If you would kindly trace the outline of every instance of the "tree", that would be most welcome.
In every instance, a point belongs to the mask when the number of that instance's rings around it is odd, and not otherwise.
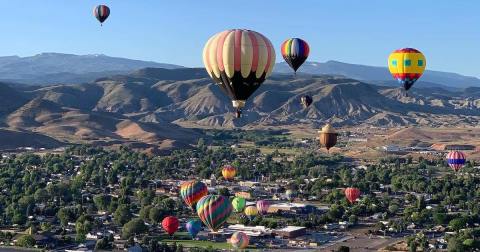
[[[463,244],[458,238],[454,237],[453,237],[448,240],[447,250],[450,252],[461,252],[465,251],[465,248]]]
[[[134,236],[134,235],[143,233],[147,231],[147,227],[142,219],[138,218],[136,218],[128,222],[123,226],[122,231],[122,237],[125,238],[129,238]]]
[[[59,218],[60,222],[63,227],[66,227],[71,218],[70,212],[65,208],[60,208],[57,213],[57,217]]]
[[[165,213],[159,209],[155,207],[153,208],[151,208],[148,215],[149,219],[152,223],[157,223],[161,221],[165,215]]]
[[[17,245],[21,247],[31,248],[35,246],[35,240],[32,235],[23,235],[25,236],[21,236],[17,241]]]
[[[114,222],[118,225],[123,225],[129,221],[131,217],[131,215],[128,206],[124,204],[118,206],[114,214]]]
[[[467,221],[465,218],[459,217],[454,219],[449,222],[449,227],[453,229],[454,231],[458,231],[466,227]]]

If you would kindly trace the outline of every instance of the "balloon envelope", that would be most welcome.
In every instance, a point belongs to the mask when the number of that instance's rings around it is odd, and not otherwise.
[[[354,188],[350,187],[345,189],[345,194],[348,201],[353,204],[360,196],[361,193],[359,189],[358,188]]]
[[[412,48],[404,48],[393,51],[389,56],[388,63],[389,70],[394,78],[403,86],[405,90],[409,90],[413,85],[422,75],[425,70],[426,66],[426,58],[421,52],[416,49]]]
[[[222,172],[222,176],[227,180],[233,180],[236,174],[236,170],[233,166],[229,165],[227,165],[223,167]]]
[[[338,135],[333,127],[329,124],[327,124],[327,125],[323,127],[321,131],[319,131],[320,135],[319,136],[320,140],[320,144],[326,148],[328,150],[337,144],[337,137]]]
[[[202,225],[200,220],[194,219],[196,220],[189,220],[186,224],[186,230],[188,231],[192,238],[195,238],[200,231],[202,226]]]
[[[308,57],[310,50],[309,46],[306,41],[298,38],[291,38],[283,42],[281,46],[281,53],[284,59],[291,68],[296,72],[301,65],[305,62]]]
[[[224,31],[216,34],[209,39],[206,44],[203,51],[203,62],[208,73],[213,80],[232,101],[233,107],[237,109],[237,117],[240,117],[240,111],[245,105],[246,100],[250,97],[271,74],[275,63],[275,50],[271,43],[266,37],[259,33],[251,30],[234,29]]]
[[[270,206],[270,202],[269,202],[265,200],[260,200],[258,201],[257,201],[256,205],[259,213],[264,214],[266,214],[267,213]]]
[[[258,209],[254,206],[249,206],[245,208],[244,212],[246,216],[251,217],[256,216],[258,213]]]
[[[230,202],[226,197],[218,195],[207,195],[200,199],[197,203],[197,213],[201,221],[212,231],[217,231],[226,221],[232,213],[233,208]]]
[[[110,9],[108,6],[104,5],[99,5],[95,7],[94,8],[93,13],[97,20],[102,24],[104,23],[109,16],[110,14]]]
[[[235,197],[232,201],[232,205],[233,207],[236,212],[242,212],[244,209],[246,204],[246,200],[243,198],[239,197]]]
[[[303,108],[307,108],[311,105],[313,101],[312,97],[308,96],[309,95],[305,95],[301,97],[301,103],[303,107]]]
[[[248,246],[249,242],[249,238],[245,233],[241,232],[236,232],[231,236],[230,241],[230,242],[234,248],[239,249],[244,249]]]
[[[203,183],[199,181],[194,180],[192,181],[188,181],[181,184],[180,189],[180,193],[181,197],[184,201],[190,208],[195,209],[196,204],[200,199],[208,194],[208,190],[207,186]]]
[[[172,235],[177,231],[179,226],[179,222],[177,218],[172,216],[167,216],[169,217],[164,218],[162,222],[162,226],[165,231],[170,235]]]
[[[457,172],[458,171],[464,166],[466,161],[466,157],[464,153],[459,151],[452,151],[447,154],[447,160],[448,164],[453,170]]]

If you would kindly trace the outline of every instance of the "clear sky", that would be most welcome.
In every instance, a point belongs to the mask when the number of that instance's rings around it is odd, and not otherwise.
[[[283,40],[290,37],[302,37],[312,46],[309,60],[323,62],[329,60],[380,66],[385,66],[388,55],[392,50],[403,47],[413,47],[419,49],[427,56],[427,69],[448,71],[480,77],[480,0],[404,0],[400,1],[380,0],[257,0],[115,0],[0,0],[0,30],[2,35],[0,41],[0,55],[30,56],[42,52],[55,52],[81,54],[101,54],[190,66],[203,66],[201,56],[204,43],[215,33],[231,28],[248,28],[264,34],[277,46],[277,61],[281,60],[278,49]],[[102,28],[92,15],[93,6],[102,3],[109,5],[112,13]]]

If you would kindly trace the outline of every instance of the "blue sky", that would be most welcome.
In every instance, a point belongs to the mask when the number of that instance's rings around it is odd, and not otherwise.
[[[385,66],[388,55],[392,50],[403,47],[413,47],[419,49],[427,56],[427,69],[448,71],[480,77],[480,0],[451,1],[447,0],[405,0],[401,1],[379,0],[337,0],[333,1],[313,0],[244,0],[240,1],[222,0],[128,0],[95,1],[89,0],[0,0],[0,7],[3,11],[0,17],[0,30],[3,36],[0,42],[0,55],[13,55],[28,56],[43,52],[56,52],[80,54],[102,53],[107,55],[177,64],[187,66],[202,66],[201,54],[204,44],[211,35],[229,28],[248,28],[262,33],[272,40],[277,49],[277,61],[281,60],[278,47],[287,37],[302,37],[311,45],[311,61],[337,60],[350,63]],[[102,3],[108,4],[113,12],[102,28],[92,16],[92,6]]]

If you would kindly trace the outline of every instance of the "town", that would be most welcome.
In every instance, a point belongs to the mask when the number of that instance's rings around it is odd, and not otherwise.
[[[360,250],[399,251],[434,250],[465,251],[480,247],[475,239],[480,231],[480,209],[478,205],[480,173],[473,160],[457,173],[448,168],[443,154],[419,156],[388,154],[376,161],[362,160],[341,155],[341,146],[332,154],[320,151],[316,139],[292,140],[278,132],[224,131],[211,131],[209,139],[199,139],[198,144],[189,149],[179,150],[163,155],[150,155],[123,147],[115,150],[81,145],[51,150],[25,150],[3,153],[1,163],[2,190],[0,200],[2,214],[0,236],[0,246],[32,248],[62,251],[122,250],[135,251],[215,251],[232,249],[228,239],[237,231],[247,234],[250,239],[249,249],[273,250],[278,249],[302,249],[316,251],[339,251]],[[265,212],[248,215],[242,211],[233,213],[224,225],[215,233],[203,227],[193,239],[184,226],[190,219],[198,219],[197,213],[184,204],[179,192],[182,183],[193,180],[200,181],[207,185],[209,194],[243,198],[246,202],[245,207],[254,206],[261,200],[270,202]],[[179,229],[171,236],[162,228],[161,221],[168,216],[175,216],[180,222]],[[357,187],[362,193],[354,202],[347,201],[344,190],[348,187]],[[222,166],[236,167],[236,176],[229,181],[222,176]],[[348,137],[341,137],[339,145],[346,146]],[[379,147],[380,154],[386,152]],[[249,140],[255,140],[253,147]]]

